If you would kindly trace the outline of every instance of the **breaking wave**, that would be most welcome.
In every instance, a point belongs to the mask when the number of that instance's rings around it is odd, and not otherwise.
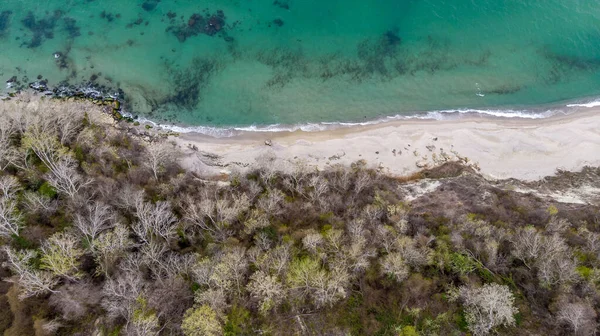
[[[556,115],[569,113],[566,109],[557,108],[540,111],[517,110],[507,109],[503,110],[499,109],[486,110],[474,109],[454,109],[433,111],[408,115],[397,115],[380,118],[362,122],[331,122],[309,123],[293,125],[274,124],[270,125],[233,126],[229,127],[205,126],[185,126],[173,124],[161,124],[145,118],[138,118],[137,121],[151,124],[156,127],[180,133],[198,133],[219,138],[235,136],[250,132],[261,132],[265,133],[274,132],[294,132],[298,131],[309,132],[314,132],[360,126],[375,125],[394,121],[405,120],[453,120],[471,118],[505,118],[538,119],[547,118]],[[567,107],[579,107],[580,105],[572,106],[567,104]]]

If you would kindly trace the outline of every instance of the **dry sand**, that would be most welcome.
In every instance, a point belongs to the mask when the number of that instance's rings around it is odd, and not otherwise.
[[[427,120],[411,120],[317,132],[248,133],[230,138],[215,138],[195,133],[185,133],[173,138],[185,153],[182,163],[185,167],[202,175],[227,174],[233,170],[245,168],[267,158],[276,159],[268,163],[273,167],[284,170],[299,162],[322,169],[335,164],[349,165],[359,160],[365,160],[368,165],[393,175],[408,175],[424,167],[429,167],[447,160],[462,160],[480,168],[483,175],[493,179],[516,178],[526,180],[535,180],[545,176],[554,174],[557,169],[576,171],[587,165],[600,166],[600,108],[590,108],[567,115],[562,115],[544,119],[512,119],[474,118],[443,121]],[[264,144],[267,140],[271,142],[271,146]]]

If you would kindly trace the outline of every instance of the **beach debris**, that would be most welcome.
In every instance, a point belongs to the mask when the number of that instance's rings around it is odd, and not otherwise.
[[[435,150],[437,148],[433,145],[429,145],[425,147],[431,152]]]
[[[393,149],[392,152],[395,157],[396,155],[396,149]]]
[[[266,140],[265,140],[264,144],[267,146],[272,146],[273,144],[272,140],[268,139]]]
[[[375,154],[379,154],[379,151],[376,151]]]
[[[419,156],[419,153],[416,149],[415,151],[414,149],[413,154],[415,157]]]
[[[438,137],[435,137],[431,140],[436,141],[438,140]]]

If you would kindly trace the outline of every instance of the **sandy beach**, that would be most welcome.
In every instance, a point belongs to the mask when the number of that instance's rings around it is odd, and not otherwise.
[[[329,131],[311,132],[248,133],[230,138],[214,138],[196,133],[185,133],[173,138],[185,154],[181,161],[184,167],[203,175],[225,174],[263,161],[277,169],[286,170],[298,163],[321,169],[337,164],[348,165],[359,160],[365,160],[368,165],[389,174],[398,176],[407,175],[424,168],[431,167],[449,160],[460,160],[480,170],[484,176],[494,179],[516,178],[526,180],[536,180],[542,177],[554,174],[557,169],[576,171],[587,165],[595,166],[600,165],[600,108],[589,108],[566,115],[559,115],[545,119],[469,118],[443,121],[427,120],[412,120],[398,121],[368,126],[359,126]]]

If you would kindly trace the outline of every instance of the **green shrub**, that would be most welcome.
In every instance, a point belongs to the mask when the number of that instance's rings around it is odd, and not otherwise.
[[[471,257],[458,253],[452,253],[450,257],[450,267],[453,272],[462,276],[467,275],[471,273],[477,269],[477,264]]]

